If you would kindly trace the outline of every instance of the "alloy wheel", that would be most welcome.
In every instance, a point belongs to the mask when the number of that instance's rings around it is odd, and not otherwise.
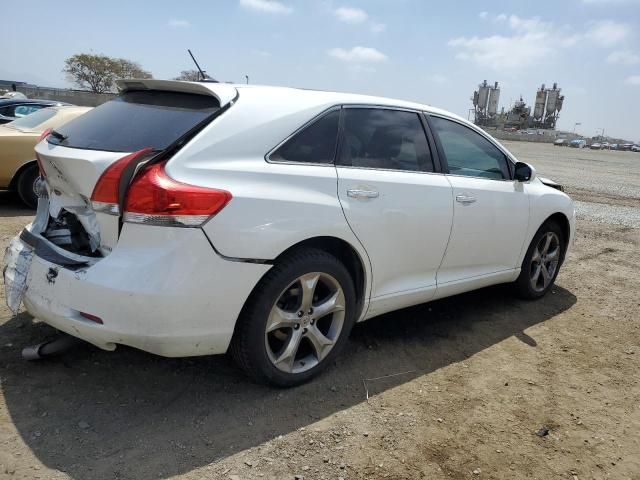
[[[530,281],[532,289],[537,292],[541,292],[545,290],[553,280],[560,260],[560,242],[557,234],[553,232],[547,232],[540,240],[536,246],[531,259],[530,270]]]
[[[339,338],[343,328],[345,317],[345,295],[338,281],[330,274],[319,272],[312,272],[300,276],[284,289],[270,311],[265,331],[265,343],[268,356],[273,365],[283,372],[297,374],[309,370],[319,364],[332,350]]]

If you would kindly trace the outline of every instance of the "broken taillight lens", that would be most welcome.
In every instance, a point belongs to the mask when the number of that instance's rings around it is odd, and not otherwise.
[[[95,315],[84,312],[79,312],[80,316],[90,321],[94,322],[98,324],[103,324],[103,320],[99,317]]]
[[[134,152],[118,160],[109,166],[101,175],[93,190],[91,197],[92,208],[96,211],[107,213],[114,215],[119,215],[119,190],[120,182],[123,172],[132,162],[153,151],[152,147],[150,147]]]
[[[171,178],[166,174],[163,163],[157,163],[147,167],[133,180],[126,195],[124,221],[132,223],[138,223],[165,226],[196,227],[201,225],[224,208],[232,198],[231,192],[223,190],[196,186],[179,182]]]
[[[43,165],[42,160],[38,154],[37,151],[35,154],[38,167],[40,176],[44,178],[46,178],[46,172]]]
[[[40,175],[40,176],[45,177],[46,177],[46,173],[44,169],[42,161],[39,155],[36,152],[36,159]],[[38,142],[39,142],[47,138],[52,131],[54,129],[50,128],[48,128],[43,131],[38,140]]]
[[[43,140],[51,133],[53,129],[52,128],[48,128],[44,130],[38,140],[38,142],[42,141]]]

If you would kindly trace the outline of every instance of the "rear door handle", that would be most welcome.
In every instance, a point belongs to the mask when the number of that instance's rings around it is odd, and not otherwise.
[[[347,195],[352,198],[369,199],[377,198],[380,192],[372,190],[352,189],[347,189]]]
[[[456,197],[456,201],[463,204],[470,204],[476,202],[476,198],[471,196],[463,195],[457,195]]]

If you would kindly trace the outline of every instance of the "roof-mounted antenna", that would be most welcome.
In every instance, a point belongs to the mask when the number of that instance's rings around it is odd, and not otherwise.
[[[190,49],[188,49],[188,52],[197,68],[200,74],[202,82],[203,81],[211,81],[215,82],[217,81],[211,78],[207,78],[206,72],[203,70],[201,68]]]

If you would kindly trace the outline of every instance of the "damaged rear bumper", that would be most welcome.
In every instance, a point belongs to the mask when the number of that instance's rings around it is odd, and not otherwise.
[[[52,245],[30,229],[14,239],[6,251],[4,276],[7,302],[14,312],[18,310],[21,301],[34,317],[60,330],[89,342],[105,350],[113,350],[118,343],[165,356],[187,356],[226,353],[240,311],[252,289],[270,265],[229,261],[216,254],[201,230],[125,224],[117,246],[109,256],[99,259],[80,257],[64,252],[65,261],[50,253]],[[101,318],[102,325],[86,318],[82,313]]]

